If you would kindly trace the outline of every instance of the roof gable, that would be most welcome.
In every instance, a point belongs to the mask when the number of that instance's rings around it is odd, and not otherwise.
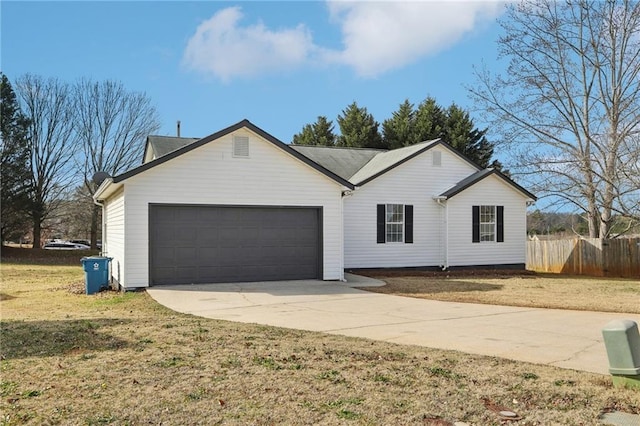
[[[427,141],[405,147],[379,153],[366,164],[354,175],[350,179],[355,185],[363,185],[422,153],[439,143],[439,139]]]
[[[242,128],[246,128],[282,150],[338,183],[351,189],[355,188],[350,182],[296,151],[273,136],[256,126],[248,120],[245,119],[235,124],[203,138],[171,151],[167,154],[139,166],[113,178],[114,183],[121,182],[140,173],[164,163],[213,141],[221,138]]]
[[[492,168],[488,168],[479,171],[462,180],[448,190],[439,195],[442,197],[448,199],[465,190],[486,178],[490,176],[495,176],[497,177],[527,197],[533,200],[537,200],[537,197],[497,170]]]

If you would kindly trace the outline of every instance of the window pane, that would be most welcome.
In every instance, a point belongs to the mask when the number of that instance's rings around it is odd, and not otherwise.
[[[387,242],[403,242],[403,224],[386,224],[386,231],[387,229],[386,236]]]
[[[404,205],[400,204],[386,204],[386,242],[403,242],[404,222]]]
[[[403,205],[395,204],[388,204],[386,210],[386,222],[403,222]]]
[[[480,241],[495,241],[495,206],[480,206]]]
[[[494,225],[492,224],[481,224],[480,227],[480,241],[494,241]]]

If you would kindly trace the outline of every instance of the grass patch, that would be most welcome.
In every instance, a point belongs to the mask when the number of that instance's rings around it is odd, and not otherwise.
[[[386,282],[386,286],[363,288],[368,291],[410,297],[445,301],[527,307],[626,313],[640,313],[640,281],[631,279],[556,275],[552,274],[536,274],[525,271],[454,271],[448,272],[372,270],[363,273]]]
[[[612,388],[610,377],[468,354],[301,331],[213,320],[179,314],[159,306],[145,292],[124,294],[109,291],[89,296],[69,291],[70,285],[84,279],[80,264],[72,266],[2,262],[3,293],[9,297],[0,300],[2,336],[0,348],[0,425],[88,424],[310,424],[432,424],[438,418],[442,425],[460,421],[476,425],[502,424],[493,407],[506,407],[521,415],[523,424],[596,424],[599,414],[612,409],[635,413],[640,412],[640,394],[635,390]]]

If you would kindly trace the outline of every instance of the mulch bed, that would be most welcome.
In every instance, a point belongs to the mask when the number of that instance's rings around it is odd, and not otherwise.
[[[532,271],[516,269],[479,269],[467,268],[441,271],[443,270],[404,268],[385,268],[383,269],[357,269],[346,271],[355,274],[374,278],[387,277],[429,277],[438,278],[461,277],[477,277],[502,278],[528,276],[534,276],[537,274]]]

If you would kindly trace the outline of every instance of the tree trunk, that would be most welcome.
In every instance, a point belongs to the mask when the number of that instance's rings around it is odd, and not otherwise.
[[[34,215],[33,218],[33,241],[32,248],[41,248],[41,224],[42,220],[40,215]]]
[[[92,209],[91,222],[90,235],[91,249],[97,249],[97,240],[98,228],[99,212],[100,206],[93,204]]]
[[[593,208],[587,214],[588,218],[589,238],[597,238],[599,230],[599,217],[597,209]]]

